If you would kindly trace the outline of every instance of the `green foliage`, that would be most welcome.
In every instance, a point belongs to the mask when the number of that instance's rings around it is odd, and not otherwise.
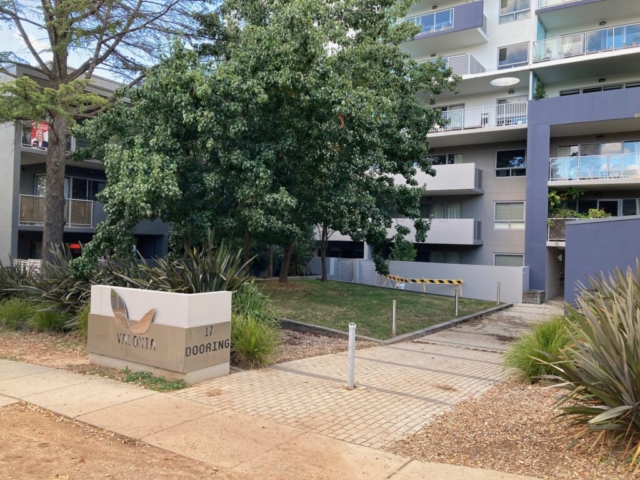
[[[308,274],[308,265],[316,250],[316,243],[314,239],[309,237],[305,237],[300,240],[296,241],[292,249],[288,275],[301,276]]]
[[[611,214],[607,213],[605,210],[601,209],[589,209],[588,211],[587,218],[593,219],[594,218],[606,218],[611,217]]]
[[[251,317],[262,323],[268,323],[275,324],[276,316],[270,297],[264,294],[261,289],[253,279],[246,283],[238,290],[233,294],[232,307],[234,315],[244,317]]]
[[[87,338],[88,330],[88,320],[90,312],[90,304],[88,303],[83,305],[80,309],[76,311],[74,315],[68,319],[66,327],[68,330],[77,331],[83,338]]]
[[[127,368],[128,369],[123,370],[124,378],[121,380],[126,383],[131,383],[153,390],[161,392],[181,390],[190,386],[182,379],[174,380],[169,381],[162,377],[157,377],[147,372],[133,372]]]
[[[0,303],[0,328],[8,330],[27,330],[29,327],[29,321],[37,311],[36,306],[31,302],[22,298],[10,298]]]
[[[549,354],[556,356],[570,343],[570,337],[567,331],[567,320],[561,316],[556,316],[537,324],[533,329],[511,345],[505,354],[504,361],[506,366],[515,369],[517,376],[523,380],[533,383],[539,380],[541,376],[554,374],[554,369],[548,362]]]
[[[258,368],[266,366],[270,364],[279,342],[279,336],[275,326],[262,322],[251,316],[233,315],[231,326],[231,347],[232,363],[242,368]]]
[[[32,278],[34,271],[33,267],[29,267],[28,265],[10,260],[9,266],[4,266],[0,260],[0,300],[12,296],[17,295],[17,292],[13,289],[18,285],[22,285]]]
[[[398,240],[390,249],[389,260],[396,261],[414,261],[417,255],[417,251],[412,243],[406,240]]]
[[[608,278],[601,274],[589,280],[587,285],[581,285],[576,309],[570,309],[569,317],[571,345],[556,356],[550,355],[555,371],[555,378],[561,382],[559,386],[570,391],[561,399],[563,414],[577,423],[586,425],[590,430],[611,430],[620,432],[624,437],[640,433],[640,263],[637,263],[635,272],[629,267],[625,274],[617,268]]]
[[[61,332],[67,329],[69,321],[69,315],[65,312],[59,310],[57,304],[49,303],[41,303],[35,307],[36,309],[35,313],[28,319],[27,324],[28,329],[39,332],[49,331],[52,332]]]
[[[337,4],[308,0],[268,2],[257,8],[255,1],[230,0],[214,16],[198,16],[203,31],[215,43],[192,50],[177,45],[171,55],[149,73],[143,85],[121,94],[130,98],[130,107],[118,106],[85,125],[83,134],[93,142],[93,156],[104,158],[109,184],[102,194],[108,216],[84,251],[83,270],[109,250],[126,256],[132,242],[132,230],[139,220],[160,218],[172,224],[172,247],[201,243],[212,226],[225,238],[242,236],[245,231],[268,244],[290,247],[318,224],[365,240],[380,252],[387,245],[387,228],[393,228],[393,213],[414,220],[418,241],[425,237],[429,225],[420,217],[419,200],[424,188],[415,180],[417,168],[432,175],[427,134],[435,123],[444,124],[443,115],[429,103],[438,93],[455,88],[457,79],[443,62],[417,64],[399,46],[420,31],[415,25],[400,21],[411,6],[411,1],[366,2],[351,0]],[[408,229],[397,226],[394,241],[406,237]],[[393,177],[403,175],[407,184],[396,184]]]
[[[540,80],[538,79],[536,83],[535,92],[534,90],[533,99],[536,100],[546,98],[547,95],[544,83]]]

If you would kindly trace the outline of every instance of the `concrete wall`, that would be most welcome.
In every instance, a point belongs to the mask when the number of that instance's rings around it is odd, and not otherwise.
[[[576,288],[579,282],[586,283],[586,278],[601,272],[608,274],[618,267],[624,270],[630,266],[635,270],[636,261],[640,256],[640,216],[586,220],[573,222],[567,225],[565,295],[565,302],[574,303],[576,296]]]
[[[497,283],[501,282],[501,301],[511,303],[522,303],[523,292],[528,289],[528,267],[502,267],[475,265],[441,264],[433,263],[401,262],[391,261],[390,266],[390,274],[408,278],[451,279],[464,279],[463,297],[492,301],[497,299]],[[454,295],[454,287],[443,285],[426,285],[427,292],[448,295]],[[422,291],[422,285],[412,284],[407,284],[407,290]]]
[[[19,144],[19,132],[13,123],[0,125],[0,168],[0,261],[6,265],[11,257],[17,258],[18,239],[17,235],[19,187],[20,177],[20,151],[14,147]]]
[[[593,122],[635,118],[640,104],[640,89],[625,89],[594,94],[549,98],[529,102],[527,178],[526,176],[526,263],[531,269],[531,289],[546,289],[547,262],[548,263],[546,242],[547,238],[548,186],[548,164],[550,155],[551,129],[552,125],[564,125],[582,123],[587,119]]]

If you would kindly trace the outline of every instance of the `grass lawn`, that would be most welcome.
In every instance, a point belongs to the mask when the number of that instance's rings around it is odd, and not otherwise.
[[[411,332],[453,319],[455,315],[455,298],[405,292],[400,290],[376,288],[354,284],[331,281],[325,282],[313,279],[291,281],[287,284],[281,284],[276,281],[266,281],[260,282],[264,292],[270,296],[278,315],[289,319],[346,331],[350,322],[357,323],[357,333],[379,339],[388,339],[391,335],[391,323],[392,301],[396,299],[397,335]],[[459,304],[459,316],[465,316],[495,306],[495,302],[461,298]]]

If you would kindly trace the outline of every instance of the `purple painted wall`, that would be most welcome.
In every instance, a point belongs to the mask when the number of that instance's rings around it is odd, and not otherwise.
[[[566,240],[565,301],[571,304],[575,302],[576,294],[576,287],[579,282],[586,283],[586,278],[601,272],[608,274],[618,267],[624,270],[630,265],[635,271],[636,259],[640,257],[640,216],[632,216],[571,222],[567,223]]]
[[[459,5],[454,7],[453,28],[434,32],[423,33],[416,35],[415,40],[449,34],[455,32],[461,31],[473,28],[482,28],[484,23],[484,1],[477,1],[472,3]],[[425,14],[432,13],[430,12],[425,12]]]
[[[547,257],[546,244],[547,226],[548,164],[550,156],[549,150],[552,126],[582,123],[586,121],[593,122],[633,118],[640,113],[640,88],[571,96],[547,98],[528,102],[527,171],[525,254],[525,264],[530,267],[530,289],[546,290]]]

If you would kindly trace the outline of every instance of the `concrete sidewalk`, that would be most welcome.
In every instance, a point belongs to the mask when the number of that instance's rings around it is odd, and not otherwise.
[[[227,409],[224,404],[206,405],[173,395],[154,392],[111,380],[71,373],[29,364],[0,360],[0,407],[21,400],[78,420],[214,466],[231,478],[290,479],[294,478],[415,480],[419,479],[476,480],[512,480],[529,478],[495,472],[448,465],[423,463],[369,447],[349,443]]]

